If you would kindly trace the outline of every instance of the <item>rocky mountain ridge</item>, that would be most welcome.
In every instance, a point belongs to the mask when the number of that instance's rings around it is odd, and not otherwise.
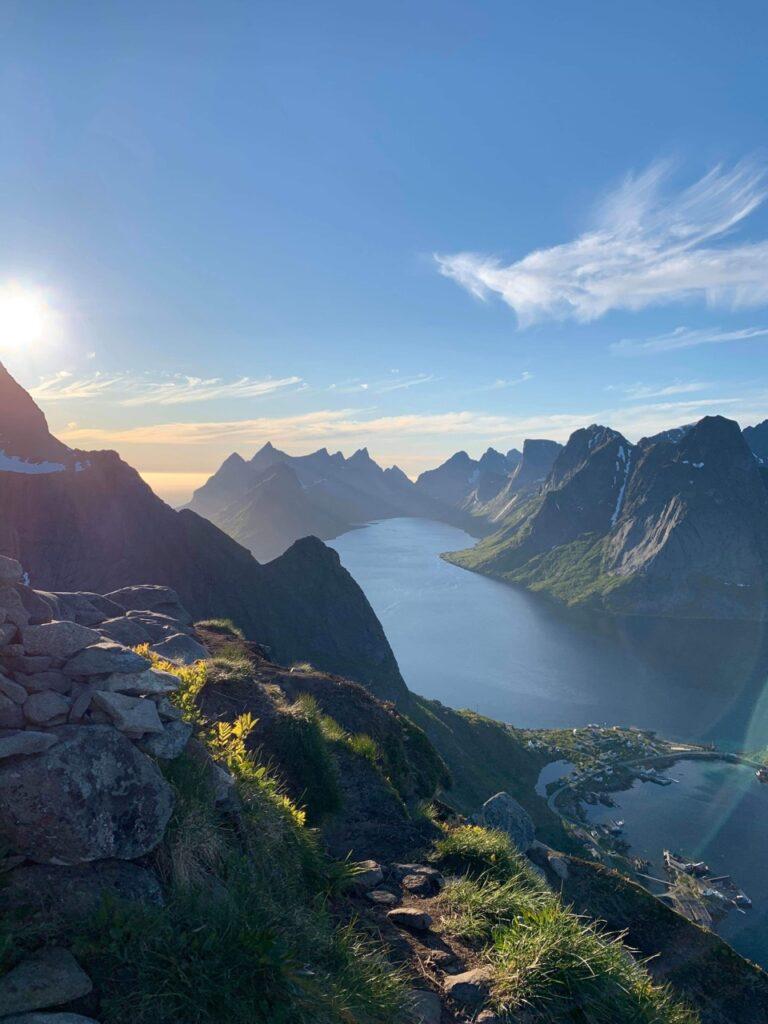
[[[207,520],[189,510],[175,511],[159,499],[137,473],[113,452],[71,452],[49,433],[45,418],[27,393],[0,367],[0,436],[14,440],[11,454],[39,467],[35,472],[0,462],[0,551],[22,562],[34,586],[44,590],[106,593],[129,585],[154,583],[172,587],[196,619],[223,615],[234,620],[246,634],[270,646],[274,657],[286,663],[303,660],[359,679],[390,699],[406,691],[397,664],[379,622],[359,587],[341,565],[337,554],[314,537],[305,537],[278,559],[263,567],[248,551]]]
[[[634,446],[616,431],[597,425],[576,431],[557,458],[540,491],[501,519],[500,529],[472,550],[447,556],[458,564],[546,592],[570,604],[582,604],[624,614],[666,615],[705,618],[765,618],[768,577],[768,496],[757,462],[737,424],[721,417],[707,417],[687,428],[646,439]]]

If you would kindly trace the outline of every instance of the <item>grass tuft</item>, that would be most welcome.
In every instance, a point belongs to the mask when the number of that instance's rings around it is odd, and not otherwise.
[[[244,639],[244,633],[231,619],[221,618],[213,618],[198,622],[195,626],[215,633],[230,636],[235,638]]]

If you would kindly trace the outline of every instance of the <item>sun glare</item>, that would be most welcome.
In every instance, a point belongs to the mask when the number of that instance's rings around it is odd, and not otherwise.
[[[57,326],[57,315],[49,303],[42,289],[23,285],[16,282],[11,282],[0,287],[0,351],[5,353],[32,352],[47,341],[51,341]]]

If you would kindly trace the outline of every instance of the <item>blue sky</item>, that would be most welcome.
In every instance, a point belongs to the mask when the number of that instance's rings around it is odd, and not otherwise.
[[[0,1],[0,223],[0,358],[36,394],[53,427],[73,445],[117,448],[167,496],[176,500],[233,449],[250,452],[268,437],[292,451],[368,446],[374,456],[415,473],[457,450],[518,445],[526,435],[565,438],[574,427],[599,417],[634,437],[715,411],[749,422],[768,416],[768,235],[765,41],[768,11],[763,3],[322,3],[69,3]]]

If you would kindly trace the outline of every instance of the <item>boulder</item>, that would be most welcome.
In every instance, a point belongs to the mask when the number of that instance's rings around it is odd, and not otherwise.
[[[57,603],[52,595],[42,592],[36,591],[29,587],[18,583],[15,588],[23,605],[29,616],[29,623],[33,625],[45,623],[59,617]]]
[[[192,734],[192,727],[189,723],[182,721],[171,721],[163,724],[161,733],[144,737],[138,744],[139,748],[148,755],[166,760],[172,760],[179,756],[186,746]]]
[[[33,674],[19,672],[13,673],[16,680],[27,692],[32,693],[49,690],[60,693],[69,693],[72,687],[72,680],[61,672],[57,670],[50,670]]]
[[[357,869],[352,882],[352,890],[359,892],[366,892],[376,888],[383,879],[383,871],[380,865],[374,860],[367,860],[359,862],[356,866]]]
[[[16,756],[32,755],[44,752],[57,743],[57,737],[50,733],[43,733],[27,730],[9,735],[0,737],[0,759]]]
[[[162,734],[163,728],[155,704],[150,700],[118,693],[97,690],[92,693],[91,704],[107,714],[117,729],[133,737],[138,737],[148,733]]]
[[[388,912],[387,917],[392,923],[399,927],[417,931],[427,931],[430,927],[432,923],[432,917],[425,912],[412,908],[401,907],[392,910]]]
[[[209,657],[207,650],[196,640],[185,634],[178,633],[151,647],[152,652],[165,660],[181,666],[193,664]]]
[[[75,676],[87,676],[116,673],[139,673],[151,667],[150,661],[128,648],[110,641],[104,640],[87,647],[76,655],[65,664],[63,670],[66,675]]]
[[[94,725],[87,728],[69,725],[56,729],[57,744],[39,755],[0,765],[0,832],[12,850],[38,863],[74,864],[105,858],[135,859],[149,853],[161,840],[173,807],[173,792],[152,760],[139,751],[126,737],[110,726]]]
[[[393,864],[390,869],[393,876],[398,879],[404,889],[418,896],[432,896],[441,891],[445,884],[442,874],[436,869],[430,866],[415,864]]]
[[[70,621],[53,621],[38,625],[31,625],[22,630],[22,643],[28,655],[44,655],[64,661],[83,649],[99,642],[102,637],[94,630]]]
[[[0,624],[0,647],[4,647],[12,642],[17,632],[17,626],[11,622],[4,622]]]
[[[108,619],[121,615],[123,610],[120,606],[98,594],[87,592],[61,592],[53,595],[58,604],[59,618],[74,621],[81,625],[90,626],[98,625]]]
[[[491,970],[485,967],[480,967],[462,973],[446,977],[443,983],[444,991],[455,1001],[465,1007],[475,1007],[485,1001],[488,997],[493,976]]]
[[[23,603],[15,586],[8,583],[4,584],[0,582],[0,612],[4,613],[5,621],[20,626],[25,626],[29,624],[30,617]]]
[[[175,674],[157,669],[150,669],[137,673],[113,673],[99,684],[99,689],[110,692],[124,693],[132,695],[147,695],[162,696],[177,691],[179,687],[179,679]]]
[[[105,620],[99,627],[99,633],[104,637],[118,643],[131,647],[146,643],[151,643],[153,638],[140,622],[126,616]]]
[[[393,893],[386,890],[375,889],[365,894],[366,898],[375,905],[381,906],[392,907],[396,906],[399,901],[398,897]]]
[[[501,792],[486,800],[477,818],[477,823],[486,828],[504,832],[520,852],[525,853],[535,840],[535,827],[529,814],[515,799],[505,792]]]
[[[23,568],[19,562],[9,557],[0,555],[0,584],[6,585],[21,582],[24,576]]]
[[[29,695],[22,708],[24,716],[32,725],[43,726],[52,726],[61,724],[65,722],[70,710],[71,702],[66,696],[50,691],[44,691]]]
[[[178,633],[192,634],[192,627],[181,621],[170,616],[156,612],[130,610],[125,613],[127,618],[140,624],[150,635],[153,642],[159,642]]]
[[[92,983],[68,950],[54,947],[43,950],[27,958],[0,978],[0,1017],[64,1004],[88,994],[92,991]]]
[[[25,688],[18,683],[11,680],[0,673],[0,693],[9,698],[17,704],[22,705],[26,700],[29,694]]]
[[[0,892],[0,910],[5,914],[23,915],[25,920],[44,926],[47,933],[74,926],[96,911],[105,896],[115,900],[161,906],[163,902],[162,889],[153,871],[146,867],[126,861],[104,860],[86,864],[70,866],[36,864],[19,866],[5,874]]]
[[[122,588],[105,595],[107,599],[119,605],[125,610],[153,611],[167,615],[187,625],[192,625],[192,618],[182,605],[177,593],[169,587],[154,585],[135,585]]]
[[[413,1024],[440,1024],[442,1013],[442,1003],[440,997],[435,993],[429,990],[416,990],[409,994]]]
[[[26,723],[22,709],[18,704],[9,697],[0,693],[0,728],[9,729],[20,729],[24,727]]]

